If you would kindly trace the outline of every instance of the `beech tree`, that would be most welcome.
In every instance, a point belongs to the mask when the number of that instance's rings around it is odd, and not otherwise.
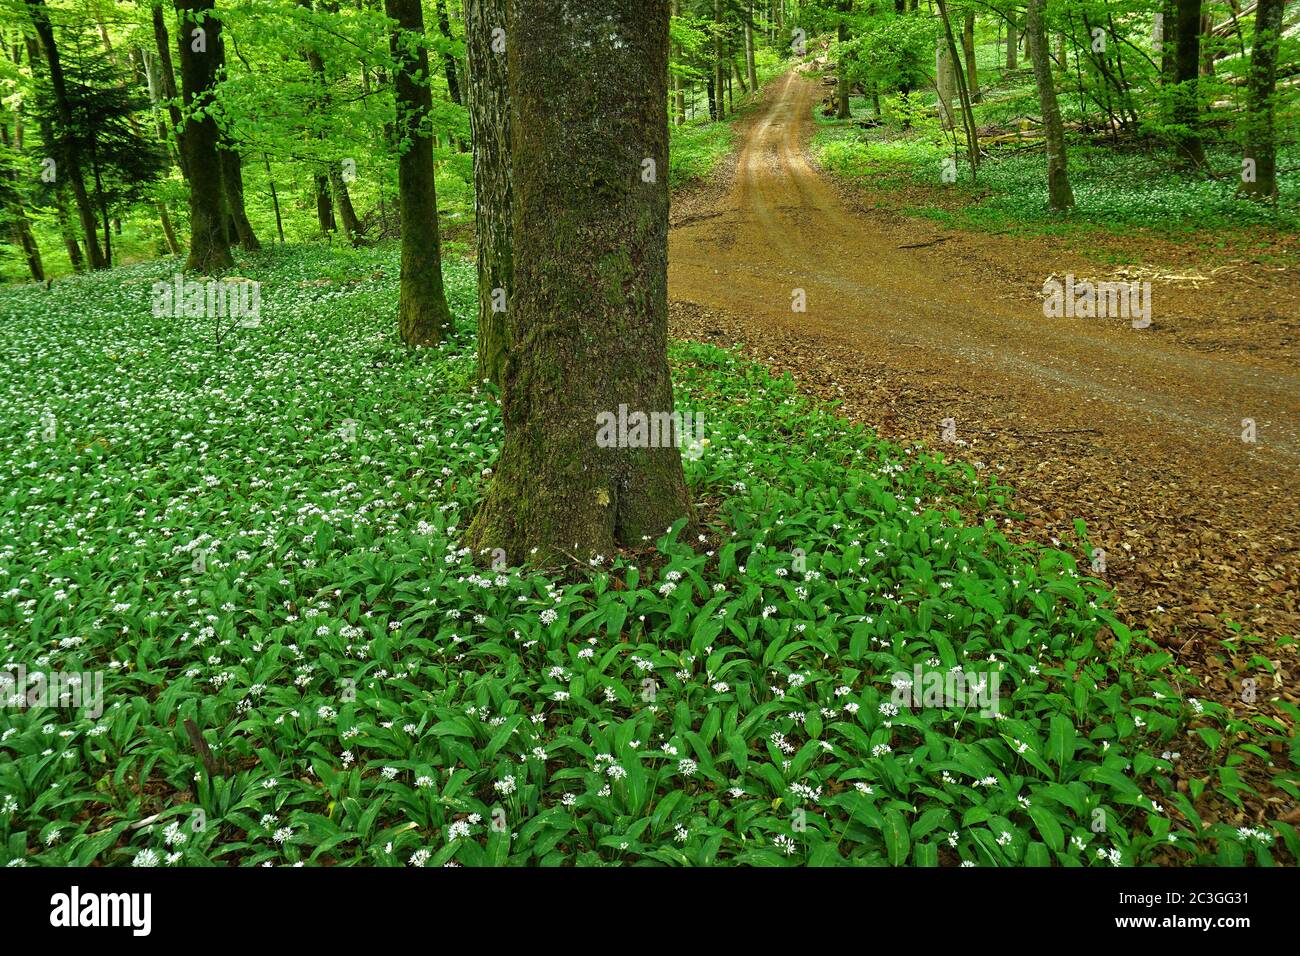
[[[429,83],[429,61],[420,0],[386,0],[386,13],[395,22],[390,45],[396,66],[394,84],[397,113],[397,129],[403,141],[399,167],[401,246],[399,329],[403,342],[413,346],[428,346],[441,341],[451,323],[442,280],[440,242],[431,136],[425,122],[432,105]]]
[[[1199,131],[1198,76],[1200,69],[1200,40],[1202,0],[1176,0],[1176,32],[1174,58],[1174,82],[1176,86],[1174,93],[1173,119],[1181,128],[1178,134],[1179,149],[1188,163],[1195,166],[1205,166],[1204,150]]]
[[[509,324],[509,356],[502,373],[504,441],[493,481],[468,533],[469,545],[481,551],[500,549],[512,559],[544,563],[611,554],[619,546],[642,546],[691,513],[678,447],[603,447],[597,441],[597,419],[625,407],[647,414],[674,412],[667,356],[667,184],[669,0],[588,0],[556,7],[551,0],[516,0],[508,38],[512,144],[514,285]]]
[[[1064,211],[1075,204],[1068,178],[1064,132],[1051,72],[1051,61],[1042,14],[1044,0],[1028,0],[1026,34],[1043,116],[1043,125],[1047,159],[1049,206],[1054,211]]]
[[[1251,63],[1248,81],[1248,97],[1246,127],[1246,143],[1243,158],[1253,163],[1253,171],[1247,162],[1242,185],[1242,193],[1257,199],[1275,199],[1278,194],[1276,171],[1276,145],[1274,124],[1276,81],[1278,52],[1282,29],[1284,0],[1260,0],[1257,6]]]
[[[184,270],[209,274],[231,269],[234,263],[230,252],[224,202],[222,164],[219,148],[219,131],[210,109],[219,66],[216,51],[220,49],[220,22],[214,13],[215,0],[175,0],[180,26],[178,44],[185,123],[181,139],[190,181],[189,203],[191,226],[191,243]]]
[[[508,343],[506,327],[512,283],[510,120],[506,39],[509,34],[510,0],[465,0],[465,20],[468,66],[467,103],[470,119],[473,150],[478,289],[478,378],[498,385]]]

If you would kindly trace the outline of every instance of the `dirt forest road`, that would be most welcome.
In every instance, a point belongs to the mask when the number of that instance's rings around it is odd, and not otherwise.
[[[669,256],[673,335],[734,346],[780,371],[789,371],[808,393],[843,403],[845,413],[897,441],[921,440],[951,456],[981,463],[1017,489],[1016,505],[1028,518],[1008,531],[1035,541],[1071,537],[1074,517],[1084,518],[1107,559],[1106,579],[1117,589],[1124,615],[1190,663],[1209,664],[1232,620],[1271,640],[1300,631],[1300,365],[1297,360],[1300,296],[1294,278],[1267,263],[1234,262],[1221,269],[1152,283],[1150,328],[1134,329],[1127,318],[1044,318],[1040,292],[1047,277],[1116,278],[1115,270],[1078,255],[1067,243],[965,232],[880,211],[817,169],[805,150],[820,85],[792,71],[769,85],[764,102],[742,127],[742,147],[711,183],[675,204]],[[1295,699],[1295,650],[1273,647],[1283,676],[1256,675],[1260,685]],[[942,442],[942,421],[954,419],[957,443]],[[1243,419],[1254,420],[1257,441],[1243,441]],[[793,296],[802,289],[807,312],[792,311]]]

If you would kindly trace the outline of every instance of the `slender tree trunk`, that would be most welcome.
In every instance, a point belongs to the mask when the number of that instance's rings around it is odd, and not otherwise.
[[[1198,75],[1199,71],[1200,27],[1202,0],[1177,0],[1177,31],[1174,67],[1174,81],[1177,85],[1174,95],[1173,120],[1183,128],[1178,135],[1178,147],[1185,161],[1192,166],[1203,166],[1205,162],[1204,149],[1199,133]]]
[[[680,126],[686,122],[686,103],[683,78],[679,73],[672,73],[672,86],[674,94],[675,124]],[[680,16],[680,0],[672,0],[671,14],[673,18]],[[674,49],[677,59],[681,58],[681,47],[678,43]]]
[[[169,254],[174,256],[181,255],[184,251],[178,241],[168,208],[164,202],[158,201],[154,205],[159,218],[165,241]]]
[[[166,99],[172,135],[167,137],[169,148],[174,148],[176,160],[183,177],[188,180],[185,152],[181,141],[184,125],[180,108],[168,32],[164,18],[161,0],[155,0],[152,10],[152,22],[155,45],[158,80],[161,97]]]
[[[1010,18],[1007,23],[1007,44],[1005,65],[1008,71],[1016,70],[1018,68],[1017,63],[1017,48],[1018,42],[1017,27],[1014,21],[1014,18]]]
[[[979,150],[978,137],[973,117],[973,110],[961,66],[961,62],[946,5],[945,0],[938,0],[939,12],[946,38],[961,105],[968,150],[968,157],[973,179],[976,175],[979,162]]]
[[[280,243],[283,245],[285,241],[280,205],[278,201],[278,194],[267,154],[263,152],[262,156],[270,190],[275,215],[277,231]]]
[[[965,15],[962,36],[962,44],[967,76],[967,86],[971,101],[976,103],[981,102],[982,98],[978,83],[974,34],[975,24],[975,15],[973,11],[968,11]]]
[[[391,36],[391,49],[398,66],[394,82],[397,111],[397,129],[402,137],[402,154],[398,164],[401,228],[401,268],[399,306],[399,330],[404,343],[414,346],[431,346],[442,340],[452,324],[443,285],[432,144],[425,121],[432,108],[428,55],[423,42],[424,26],[420,0],[386,0],[387,15],[399,24]]]
[[[462,105],[462,96],[455,58],[449,51],[443,58],[444,72],[451,101],[458,105]],[[442,36],[449,44],[453,42],[448,13],[445,0],[437,0],[436,7],[436,13],[439,31]]]
[[[1248,82],[1244,160],[1253,160],[1253,182],[1250,176],[1249,163],[1244,163],[1242,192],[1252,198],[1266,200],[1276,199],[1278,195],[1276,172],[1275,101],[1277,63],[1283,19],[1284,0],[1260,0],[1256,9],[1255,29]]]
[[[315,173],[313,179],[318,222],[323,237],[327,239],[331,238],[337,227],[333,211],[333,206],[330,193],[328,176],[324,173]]]
[[[714,21],[715,33],[714,56],[714,82],[717,110],[716,119],[724,119],[727,113],[725,97],[726,87],[726,71],[724,55],[724,39],[722,33],[723,21],[723,0],[714,0]]]
[[[936,87],[941,123],[944,129],[953,129],[955,125],[955,117],[953,111],[953,100],[956,94],[954,70],[945,36],[939,34],[936,38]]]
[[[510,34],[509,18],[510,0],[467,0],[465,7],[466,44],[468,56],[468,104],[472,134],[477,242],[478,308],[478,379],[499,386],[509,340],[507,322],[512,292],[513,263],[512,258],[510,120],[506,39]]]
[[[849,85],[847,77],[847,64],[841,60],[837,73],[837,119],[851,119],[850,96]],[[848,33],[847,26],[842,22],[838,26],[837,37],[841,45],[848,40]],[[845,9],[842,4],[841,10]]]
[[[242,248],[247,251],[257,251],[261,247],[246,213],[242,175],[242,163],[240,155],[232,146],[221,150],[221,156],[224,191],[230,217],[233,222],[237,239]]]
[[[41,49],[44,53],[61,134],[50,142],[51,147],[58,150],[56,176],[67,180],[71,187],[86,243],[86,254],[91,269],[102,269],[107,265],[96,237],[98,227],[96,221],[95,212],[85,186],[80,149],[74,137],[74,122],[58,49],[44,0],[26,0]]]
[[[191,244],[184,270],[210,274],[232,268],[234,263],[228,245],[218,127],[212,116],[205,112],[201,119],[194,116],[193,109],[210,105],[216,82],[221,23],[213,14],[214,0],[175,0],[181,26],[179,44],[182,87],[187,114],[182,141],[190,174]]]
[[[755,57],[755,46],[753,28],[753,5],[752,0],[747,6],[744,29],[746,67],[749,85],[751,89],[757,91],[757,81]]]
[[[358,217],[355,212],[347,185],[342,176],[340,167],[336,164],[330,168],[329,179],[332,195],[342,223],[344,231],[351,245],[358,246],[361,241],[361,225]]]
[[[57,219],[73,273],[81,273],[85,271],[86,263],[78,239],[77,232],[73,224],[69,212],[64,187],[57,187],[54,192]]]
[[[1068,178],[1064,132],[1054,88],[1046,34],[1042,18],[1043,0],[1028,0],[1026,34],[1040,99],[1048,165],[1049,207],[1054,211],[1064,211],[1075,204]]]
[[[0,167],[0,174],[8,181],[6,190],[8,213],[11,220],[13,237],[17,245],[21,248],[30,273],[35,281],[42,282],[45,278],[44,269],[39,248],[30,225],[19,188],[18,176],[15,169]],[[21,150],[21,142],[11,143],[7,127],[0,125],[0,143],[7,149]],[[15,139],[21,141],[21,119],[19,115],[16,124],[17,133]]]
[[[611,436],[607,416],[674,412],[667,357],[667,176],[647,174],[647,158],[666,171],[668,139],[666,114],[669,0],[594,0],[565,6],[565,16],[556,16],[552,0],[515,0],[509,69],[513,145],[516,276],[510,355],[503,378],[504,443],[493,482],[469,531],[468,544],[480,553],[500,548],[512,559],[543,564],[613,555],[618,547],[643,548],[681,518],[692,518],[676,435],[654,448],[632,435]],[[621,42],[589,43],[594,35],[617,37]]]

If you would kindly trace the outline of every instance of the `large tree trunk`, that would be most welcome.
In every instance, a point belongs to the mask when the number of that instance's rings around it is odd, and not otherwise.
[[[399,310],[399,331],[406,345],[425,346],[440,342],[452,324],[443,286],[432,143],[425,121],[432,107],[427,50],[423,44],[424,26],[420,0],[386,0],[386,14],[398,24],[391,37],[391,48],[397,67],[394,86],[397,111],[397,128],[403,141],[399,169],[401,236],[401,260]]]
[[[180,20],[179,51],[183,97],[187,113],[182,141],[190,176],[190,196],[191,244],[184,270],[208,274],[220,272],[233,267],[224,215],[223,180],[218,127],[210,113],[196,119],[193,109],[210,105],[216,79],[221,22],[213,15],[214,0],[174,0]]]
[[[59,153],[55,176],[65,178],[71,186],[86,245],[86,254],[91,269],[102,269],[107,265],[98,242],[95,212],[85,186],[80,150],[74,137],[74,121],[59,54],[47,9],[43,0],[27,0],[40,47],[44,53],[61,132],[49,145]]]
[[[1043,0],[1029,0],[1026,30],[1030,56],[1033,66],[1041,108],[1048,165],[1049,207],[1055,211],[1064,211],[1075,204],[1068,178],[1064,132],[1052,78],[1050,57],[1042,15]]]
[[[478,381],[487,380],[498,386],[508,344],[507,319],[512,290],[510,107],[508,96],[508,56],[503,42],[510,32],[509,20],[510,0],[465,0],[465,20],[468,67],[467,99],[472,132],[477,244],[478,306]]]
[[[1198,75],[1199,71],[1200,25],[1202,0],[1177,0],[1176,51],[1174,61],[1174,81],[1177,85],[1174,95],[1173,120],[1185,129],[1178,135],[1178,147],[1186,162],[1194,166],[1203,166],[1205,162],[1203,146],[1199,133]]]
[[[1241,185],[1243,193],[1253,198],[1266,200],[1275,199],[1278,194],[1276,175],[1276,149],[1274,125],[1274,104],[1276,85],[1276,68],[1282,28],[1284,0],[1260,0],[1257,9],[1247,95],[1245,158],[1254,162],[1253,181],[1246,177]]]
[[[492,485],[470,528],[469,545],[480,552],[501,548],[510,559],[543,563],[612,555],[618,547],[642,548],[691,511],[678,448],[672,438],[665,447],[611,447],[597,436],[600,415],[673,412],[673,395],[667,360],[667,112],[668,0],[585,0],[555,9],[553,0],[515,0],[509,71],[514,173],[515,296],[510,323],[511,346],[503,377],[504,444]],[[619,42],[590,43],[596,34]]]

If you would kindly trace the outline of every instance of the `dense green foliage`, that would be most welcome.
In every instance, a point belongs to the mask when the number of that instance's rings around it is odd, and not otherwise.
[[[44,708],[0,711],[0,856],[6,864],[589,863],[1118,864],[1274,860],[1282,845],[1270,832],[1200,824],[1190,797],[1172,788],[1167,742],[1192,727],[1221,758],[1215,789],[1236,800],[1235,748],[1265,746],[1275,730],[1231,722],[1220,705],[1196,700],[1190,676],[1110,614],[1104,588],[1081,573],[1072,550],[1026,550],[1003,537],[1007,490],[920,448],[897,448],[796,395],[792,384],[709,346],[674,348],[679,407],[703,412],[711,442],[686,473],[708,517],[700,539],[674,526],[636,555],[600,557],[576,583],[536,571],[478,567],[458,542],[501,440],[496,406],[473,387],[473,269],[454,259],[446,276],[458,330],[438,349],[406,352],[395,344],[396,250],[289,247],[241,259],[240,273],[262,282],[261,327],[228,329],[217,346],[210,319],[152,319],[150,284],[173,276],[173,259],[68,280],[57,297],[34,285],[0,294],[0,356],[9,370],[0,393],[0,590],[5,659],[32,669],[107,670],[104,713],[97,718]],[[892,712],[890,677],[917,667],[1000,676],[1000,716],[949,706]],[[205,737],[209,767],[186,735],[187,720]]]

